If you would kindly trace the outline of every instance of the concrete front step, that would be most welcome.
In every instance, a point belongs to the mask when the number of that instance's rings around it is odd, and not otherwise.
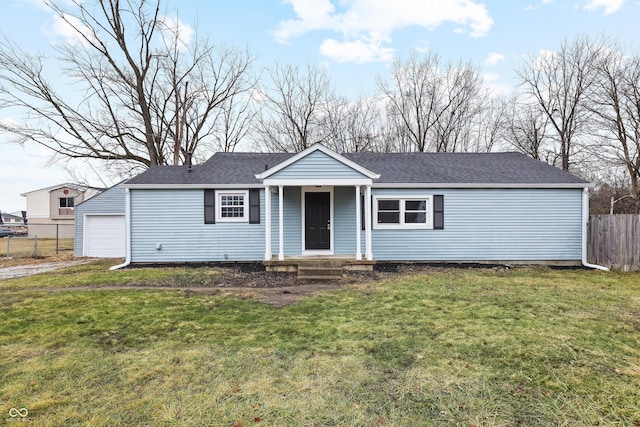
[[[343,276],[343,268],[341,265],[337,266],[329,266],[309,265],[306,263],[303,265],[298,265],[297,276],[298,279],[313,280],[340,280]]]
[[[341,276],[298,276],[297,278],[298,280],[313,281],[338,281],[343,279],[343,277]]]
[[[318,280],[338,280],[342,278],[345,271],[372,271],[376,262],[364,260],[357,261],[350,257],[292,257],[281,261],[274,258],[268,261],[264,261],[266,271],[275,272],[296,272],[299,279]]]

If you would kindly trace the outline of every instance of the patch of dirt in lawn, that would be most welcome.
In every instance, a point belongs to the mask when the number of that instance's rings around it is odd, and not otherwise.
[[[244,272],[233,270],[222,274],[215,287],[192,287],[185,290],[185,296],[201,294],[228,295],[243,298],[251,298],[278,307],[282,307],[293,304],[302,298],[315,295],[322,291],[342,289],[354,285],[380,280],[387,275],[379,272],[357,273],[346,273],[342,280],[310,281],[297,279],[295,273]]]

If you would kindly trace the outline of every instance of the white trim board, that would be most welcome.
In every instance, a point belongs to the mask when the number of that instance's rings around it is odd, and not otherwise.
[[[575,189],[581,189],[594,185],[587,183],[501,183],[373,183],[371,187],[376,188],[409,189],[434,189],[449,188],[472,189]]]
[[[326,255],[333,255],[335,246],[334,245],[334,188],[330,186],[314,186],[310,187],[301,187],[301,252],[303,256]],[[306,246],[305,231],[306,215],[305,210],[306,192],[328,192],[330,197],[330,248],[327,250],[308,250],[304,247]]]

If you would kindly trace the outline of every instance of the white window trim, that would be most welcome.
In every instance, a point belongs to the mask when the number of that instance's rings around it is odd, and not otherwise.
[[[377,195],[373,197],[373,229],[433,229],[433,195]],[[383,223],[378,223],[378,200],[400,200],[400,219],[401,223],[397,224]],[[416,223],[404,224],[405,204],[404,202],[408,200],[425,200],[427,208],[426,217],[426,222],[418,224]]]
[[[302,256],[334,255],[334,197],[334,186],[303,186],[301,189],[301,233],[302,241],[301,239]],[[306,249],[306,239],[305,220],[306,216],[305,207],[305,198],[307,192],[326,192],[330,193],[330,249],[314,250]]]
[[[227,191],[220,190],[216,192],[216,222],[249,222],[249,190],[231,190]],[[222,196],[243,196],[243,216],[234,218],[222,217]]]

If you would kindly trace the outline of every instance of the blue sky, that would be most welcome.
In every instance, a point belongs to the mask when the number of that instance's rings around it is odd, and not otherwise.
[[[193,27],[216,43],[247,48],[256,58],[257,68],[278,63],[318,64],[326,69],[337,92],[349,97],[366,96],[376,92],[375,76],[387,74],[393,57],[406,58],[413,50],[432,49],[445,60],[469,60],[481,68],[486,80],[498,91],[509,92],[516,82],[513,71],[526,57],[557,48],[563,40],[586,34],[595,38],[604,35],[614,38],[622,45],[634,50],[638,48],[640,0],[163,0],[170,17],[178,17],[183,26]],[[25,209],[25,199],[18,194],[71,180],[61,166],[48,166],[49,152],[32,145],[21,147],[6,144],[8,137],[0,135],[0,209],[4,212]],[[50,54],[49,46],[68,36],[68,32],[42,4],[42,0],[4,0],[0,23],[0,30],[27,50]],[[103,185],[93,174],[87,173],[92,185]],[[0,110],[0,120],[10,118],[8,112]],[[83,163],[73,165],[83,174]],[[54,79],[58,70],[50,70],[50,74]]]

